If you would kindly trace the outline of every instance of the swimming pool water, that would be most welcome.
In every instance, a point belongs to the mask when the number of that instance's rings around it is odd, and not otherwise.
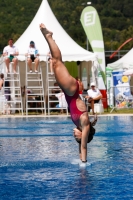
[[[73,199],[106,200],[118,200],[120,199],[129,200],[133,199],[133,117],[129,116],[111,116],[109,117],[99,117],[96,127],[96,133],[92,142],[88,146],[88,162],[91,164],[85,168],[80,168],[78,164],[73,164],[78,158],[78,145],[72,135],[72,130],[74,126],[70,118],[16,118],[5,118],[0,120],[0,200],[13,200],[26,199],[24,200],[41,199],[55,200],[62,199]]]

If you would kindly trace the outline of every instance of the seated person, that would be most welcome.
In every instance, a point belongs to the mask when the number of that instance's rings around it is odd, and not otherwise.
[[[59,104],[56,105],[56,108],[66,108],[67,106],[67,104],[64,93],[61,91],[61,92],[54,95],[58,98]],[[61,113],[63,113],[63,109],[61,109]]]
[[[2,90],[4,82],[4,74],[1,73],[0,76],[0,92]]]
[[[32,62],[35,62],[35,72],[37,73],[38,72],[39,60],[39,55],[38,50],[35,46],[35,45],[34,41],[31,41],[30,44],[29,48],[26,54],[27,58],[28,57],[27,61],[30,71],[31,74],[32,72]]]
[[[21,93],[22,97],[25,97],[25,84],[22,88],[21,86]]]
[[[52,56],[50,50],[47,55],[48,57],[48,63],[49,61],[51,75],[53,75],[54,74],[53,69]]]
[[[57,87],[55,88],[53,88],[51,92],[54,94],[51,96],[50,97],[51,100],[58,100],[58,98],[54,95],[60,93],[61,91],[61,89],[60,89],[58,84],[57,83],[56,81],[54,84],[54,87]],[[56,103],[55,102],[51,102],[51,107],[55,107],[56,105]]]
[[[99,103],[99,102],[102,97],[102,95],[100,91],[98,90],[100,89],[95,88],[95,84],[93,81],[90,86],[91,86],[91,90],[90,88],[87,92],[88,94],[89,95],[84,98],[88,99],[88,102],[91,103],[92,113],[95,114],[94,111],[94,103]]]
[[[54,94],[55,92],[56,94],[61,92],[61,88],[60,90],[58,83],[56,82],[55,81],[54,86],[57,88],[52,89],[52,93]]]
[[[13,70],[15,74],[16,72],[16,68],[18,61],[17,57],[15,57],[19,55],[18,49],[13,45],[13,39],[9,39],[8,43],[9,45],[4,48],[3,53],[4,58],[5,56],[4,60],[7,68],[7,73],[10,73],[9,68],[9,63],[12,62],[13,62],[13,68],[14,66]]]
[[[5,102],[5,98],[3,94],[4,94],[3,88],[4,82],[4,75],[2,72],[0,75],[0,114],[3,113]]]
[[[25,86],[25,84],[22,88],[21,86],[21,91],[22,97],[24,97],[25,98],[25,103],[26,101],[26,100],[31,101],[33,101],[33,102],[28,102],[28,105],[31,107],[36,107],[36,103],[34,102],[35,100],[36,100],[33,92],[31,88],[30,90],[28,87],[28,90]],[[26,93],[27,95],[27,99],[26,99]]]
[[[8,101],[12,100],[11,99],[10,92],[11,94],[10,89],[10,84],[9,80],[5,80],[4,87],[4,93],[7,100]]]
[[[8,114],[10,114],[10,108],[11,106],[10,105],[11,97],[10,84],[9,80],[6,80],[5,78],[4,87],[4,94],[7,101],[6,107],[8,111]],[[4,111],[4,115],[5,113],[7,111]]]

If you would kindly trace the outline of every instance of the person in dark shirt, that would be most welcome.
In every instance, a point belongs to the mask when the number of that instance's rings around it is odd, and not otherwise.
[[[10,92],[11,94],[10,89],[10,84],[9,80],[5,80],[4,85],[4,93],[7,101],[10,101],[11,99],[11,97]]]
[[[4,82],[4,74],[2,72],[0,75],[0,91],[2,89]]]

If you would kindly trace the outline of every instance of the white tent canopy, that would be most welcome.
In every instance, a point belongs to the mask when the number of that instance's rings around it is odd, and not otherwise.
[[[128,69],[130,70],[126,70],[123,74],[123,75],[128,76],[133,76],[133,69]]]
[[[128,69],[133,68],[133,47],[128,53],[121,58],[115,62],[108,64],[107,67],[109,67],[113,69],[113,70],[117,70],[121,69],[124,70]]]
[[[24,61],[25,60],[25,56],[24,56],[27,51],[30,41],[34,41],[36,46],[39,51],[41,61],[46,61],[46,56],[48,52],[49,48],[46,41],[41,32],[39,28],[39,23],[44,23],[48,29],[52,31],[53,33],[53,37],[61,50],[63,61],[86,61],[95,60],[95,54],[84,49],[77,44],[65,31],[59,23],[53,13],[47,1],[48,0],[43,0],[37,13],[29,26],[21,36],[16,42],[15,45],[18,48],[20,56],[18,57],[20,61]]]

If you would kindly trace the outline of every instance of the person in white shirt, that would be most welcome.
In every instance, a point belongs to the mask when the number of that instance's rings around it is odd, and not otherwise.
[[[89,95],[84,98],[88,99],[88,102],[91,103],[92,113],[95,114],[94,111],[94,103],[99,103],[99,102],[102,97],[102,95],[100,91],[98,90],[100,89],[95,88],[95,84],[93,81],[90,86],[91,86],[91,90],[90,88],[87,92],[88,94]]]
[[[9,67],[9,63],[12,62],[13,62],[13,68],[14,66],[13,70],[15,74],[16,73],[16,69],[18,62],[18,60],[16,56],[20,55],[19,54],[18,50],[13,44],[13,39],[9,39],[8,43],[9,45],[4,48],[3,53],[4,58],[5,56],[4,60],[7,68],[7,73],[10,73]]]
[[[61,91],[61,92],[54,95],[58,98],[59,104],[56,105],[56,108],[62,108],[66,108],[67,106],[67,104],[64,93]],[[61,113],[63,113],[63,109],[61,111]]]
[[[35,62],[35,73],[39,72],[38,71],[39,61],[39,52],[37,48],[36,49],[35,44],[33,40],[32,42],[31,40],[30,45],[26,54],[27,58],[27,62],[30,70],[30,73],[32,73],[32,62]]]

